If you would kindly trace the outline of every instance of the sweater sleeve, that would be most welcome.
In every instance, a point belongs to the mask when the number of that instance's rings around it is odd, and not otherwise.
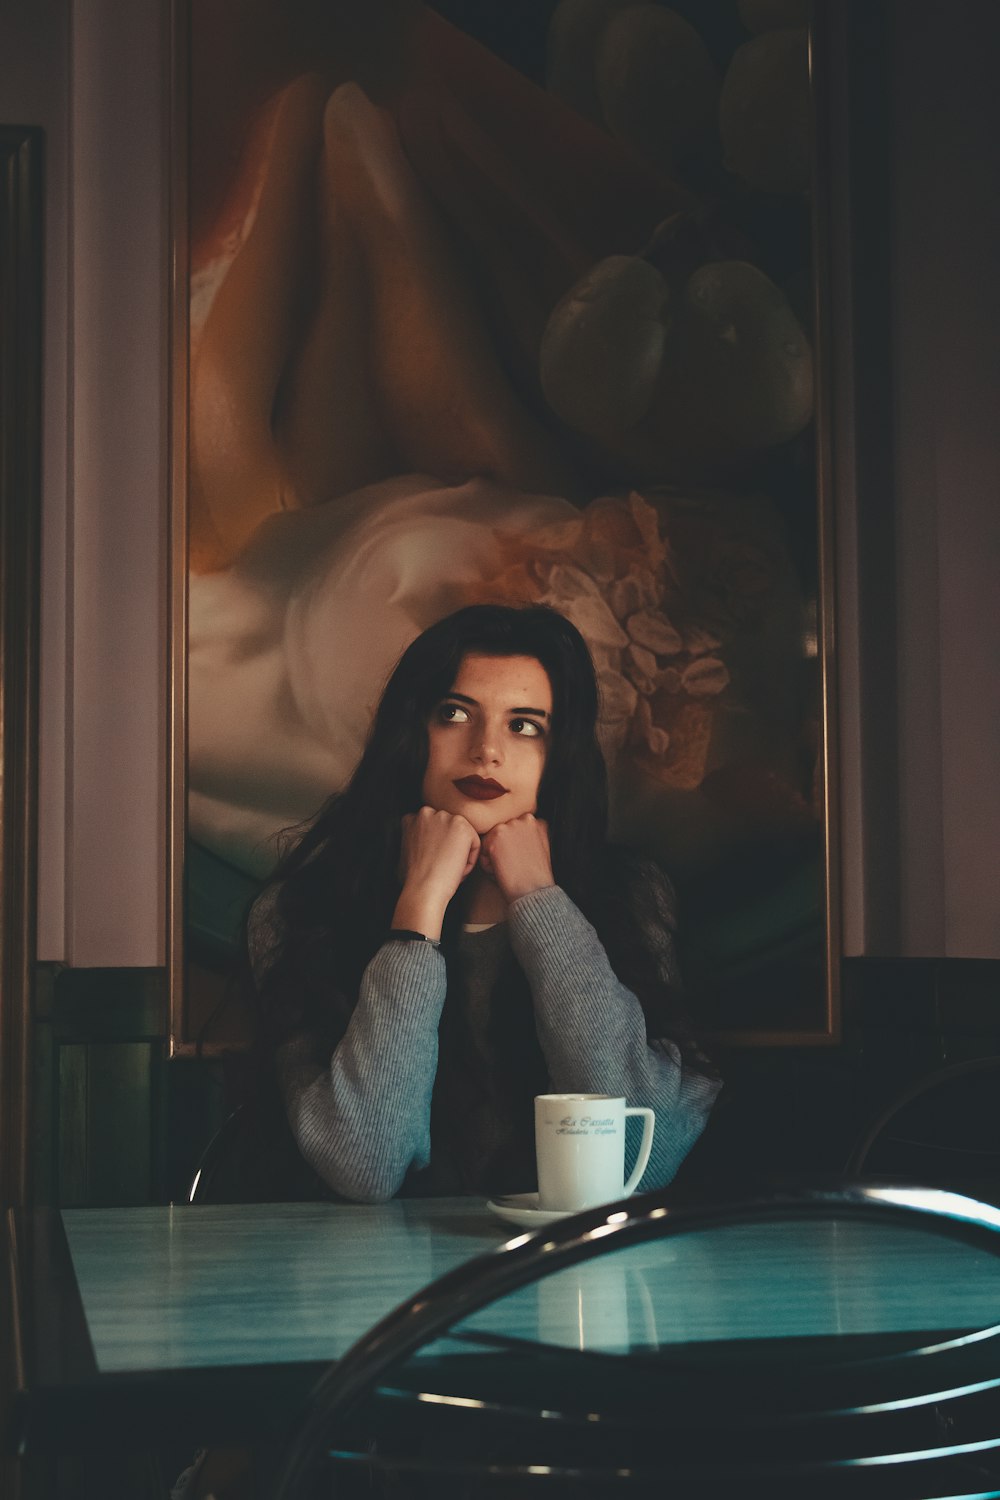
[[[390,942],[378,950],[365,969],[356,1006],[343,1037],[325,1058],[315,1036],[305,1033],[294,1036],[278,1050],[276,1062],[279,1087],[294,1137],[305,1159],[336,1192],[354,1201],[384,1202],[398,1192],[409,1168],[426,1166],[430,1158],[430,1110],[438,1053],[438,1026],[446,990],[445,961],[432,944]]]
[[[595,930],[560,887],[546,887],[520,898],[510,907],[510,934],[514,952],[528,979],[534,1001],[537,1030],[553,1091],[595,1093],[624,1096],[628,1104],[652,1107],[656,1117],[651,1158],[639,1187],[646,1190],[669,1184],[704,1127],[722,1083],[684,1066],[677,1046],[667,1040],[647,1040],[644,1012],[636,995],[618,980]]]

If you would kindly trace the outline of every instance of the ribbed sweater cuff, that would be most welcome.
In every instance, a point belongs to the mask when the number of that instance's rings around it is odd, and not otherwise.
[[[379,1011],[392,1010],[393,1025],[415,1023],[415,1030],[422,1031],[427,1012],[443,1005],[445,981],[445,960],[439,949],[430,943],[389,941],[383,944],[370,961],[363,980],[369,1010],[375,1005]],[[397,1002],[400,996],[405,997],[405,1008],[401,1010]]]
[[[563,889],[557,885],[539,889],[517,899],[510,907],[509,918],[512,947],[525,970],[541,976],[555,977],[580,964],[592,964],[599,959],[607,966],[606,956],[593,928]]]

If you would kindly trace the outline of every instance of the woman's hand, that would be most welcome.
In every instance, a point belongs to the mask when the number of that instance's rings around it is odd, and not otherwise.
[[[555,884],[552,867],[547,825],[532,814],[525,814],[497,825],[484,836],[479,857],[480,867],[493,878],[508,904],[529,893]]]
[[[445,912],[459,886],[476,865],[480,852],[480,838],[469,822],[461,816],[424,806],[416,813],[403,817],[400,870],[403,888],[393,916],[392,927],[418,931],[431,939],[439,939]]]

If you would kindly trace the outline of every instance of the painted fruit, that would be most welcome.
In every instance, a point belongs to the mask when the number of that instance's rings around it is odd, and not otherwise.
[[[635,426],[649,407],[663,355],[668,319],[668,290],[661,274],[641,258],[619,255],[598,262],[556,305],[547,323],[540,349],[540,377],[545,397],[554,412],[576,430],[597,437],[609,437]]]
[[[626,6],[634,5],[634,0],[562,0],[553,13],[549,26],[547,49],[546,84],[549,91],[596,124],[604,124],[595,81],[595,57],[599,39],[611,17]]]
[[[723,82],[719,113],[719,124],[727,167],[753,188],[776,193],[791,193],[805,190],[809,186],[811,121],[809,77],[808,32],[803,28],[788,28],[763,33],[742,45],[733,56]]]
[[[807,26],[809,18],[809,0],[737,0],[737,7],[740,18],[747,30],[754,34],[783,27]]]
[[[672,173],[681,153],[715,130],[719,95],[719,77],[711,56],[697,31],[676,12],[656,4],[640,4],[618,11],[609,21],[599,41],[596,60],[597,89],[605,122],[612,133],[666,173]]]
[[[782,292],[757,267],[742,261],[721,261],[705,264],[690,276],[676,304],[655,397],[641,428],[681,463],[708,470],[738,462],[792,438],[806,425],[812,412],[813,382],[811,349],[805,334]]]

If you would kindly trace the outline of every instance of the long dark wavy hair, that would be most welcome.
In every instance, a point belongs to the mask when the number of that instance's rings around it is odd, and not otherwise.
[[[465,607],[429,627],[406,649],[386,684],[362,757],[348,785],[330,799],[279,861],[270,881],[280,945],[257,988],[259,1024],[257,1058],[263,1067],[283,1040],[299,1029],[311,1029],[334,1042],[346,1027],[366,965],[384,941],[400,891],[401,820],[421,807],[430,714],[452,688],[466,654],[533,657],[544,667],[551,684],[554,705],[536,812],[548,825],[555,879],[596,928],[618,977],[638,996],[646,1017],[648,1035],[673,1041],[689,1064],[712,1071],[693,1039],[676,987],[665,983],[642,923],[642,902],[632,898],[639,861],[611,848],[607,840],[608,797],[605,764],[597,739],[598,689],[590,653],[579,631],[563,616],[551,608],[483,605]],[[446,956],[460,916],[454,901],[445,919],[442,944]]]

